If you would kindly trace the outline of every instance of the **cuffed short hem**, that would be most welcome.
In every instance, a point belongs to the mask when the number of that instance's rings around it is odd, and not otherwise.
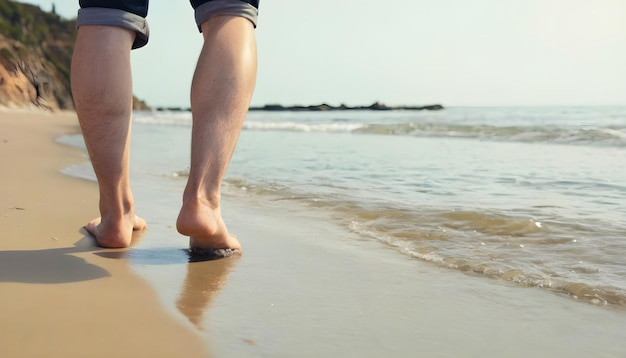
[[[77,27],[85,25],[95,25],[116,26],[125,28],[136,32],[136,37],[132,47],[134,49],[142,47],[148,43],[149,35],[149,28],[146,19],[138,15],[117,9],[90,7],[88,8],[83,8],[78,11],[77,23]]]
[[[227,0],[214,0],[198,6],[195,10],[195,14],[196,24],[201,32],[201,24],[213,16],[224,15],[228,15],[239,16],[247,19],[252,22],[253,25],[256,29],[258,14],[258,9],[250,4],[246,2],[238,0],[237,1]]]

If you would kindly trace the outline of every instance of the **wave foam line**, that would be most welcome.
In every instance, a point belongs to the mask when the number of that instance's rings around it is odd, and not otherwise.
[[[244,123],[244,130],[273,131],[283,131],[306,132],[351,132],[363,127],[363,124],[357,123],[323,123],[311,124],[292,122],[270,122],[248,121]]]
[[[607,286],[595,287],[584,283],[567,281],[556,277],[532,275],[520,269],[500,268],[484,263],[461,259],[447,258],[431,250],[425,250],[421,252],[410,247],[409,242],[399,240],[366,227],[355,220],[348,225],[349,230],[359,235],[371,238],[398,249],[401,253],[422,261],[433,263],[446,268],[475,273],[483,275],[487,277],[503,279],[525,287],[537,287],[563,293],[574,299],[597,305],[608,306],[606,305],[626,306],[626,292],[616,287]]]

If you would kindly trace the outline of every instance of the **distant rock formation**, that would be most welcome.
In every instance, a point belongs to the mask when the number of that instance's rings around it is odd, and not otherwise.
[[[323,103],[318,105],[300,106],[284,106],[280,104],[268,104],[261,107],[250,107],[249,111],[331,111],[354,110],[436,110],[440,110],[444,109],[444,106],[437,104],[421,106],[388,106],[378,102],[376,102],[368,106],[355,106],[353,107],[342,104],[339,106],[333,106]],[[191,108],[187,107],[156,107],[156,111],[183,112],[187,112],[191,111]]]
[[[133,97],[133,110],[150,110],[151,108],[145,101],[141,100],[134,96]]]
[[[19,108],[37,108],[53,110],[73,110],[74,106],[70,85],[70,66],[76,34],[76,21],[63,19],[54,12],[43,12],[39,7],[7,0],[0,0],[0,106]],[[139,109],[149,109],[146,103],[135,98],[133,107]]]
[[[441,110],[445,108],[441,105],[437,104],[422,106],[388,106],[380,102],[376,102],[368,106],[348,106],[344,104],[335,107],[324,103],[318,105],[302,106],[285,106],[278,104],[269,104],[262,107],[251,107],[250,111],[329,111],[352,110],[375,110],[379,111],[384,110]]]

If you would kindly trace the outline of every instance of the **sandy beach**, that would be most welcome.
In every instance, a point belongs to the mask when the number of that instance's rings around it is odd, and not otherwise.
[[[55,138],[78,130],[74,113],[0,112],[0,356],[5,357],[321,357],[565,357],[620,357],[626,355],[626,312],[621,308],[597,306],[536,287],[524,288],[509,282],[451,270],[404,256],[381,242],[366,240],[334,222],[326,211],[313,211],[294,202],[288,208],[279,201],[259,200],[253,196],[226,194],[223,208],[226,221],[245,247],[242,257],[215,261],[195,262],[184,255],[185,241],[173,228],[179,202],[145,193],[154,193],[139,187],[137,195],[139,213],[147,219],[150,228],[130,250],[106,250],[95,247],[93,240],[80,231],[80,226],[97,214],[97,188],[94,183],[59,174],[62,167],[86,161],[85,152],[57,144]]]
[[[152,288],[130,271],[124,260],[109,260],[93,253],[105,251],[94,246],[93,240],[80,231],[81,225],[97,215],[97,187],[94,183],[61,175],[59,170],[69,164],[86,161],[86,155],[79,150],[55,144],[55,138],[64,134],[75,133],[80,130],[74,113],[53,114],[42,112],[0,111],[0,249],[0,357],[142,357],[207,356],[200,338],[162,309]]]

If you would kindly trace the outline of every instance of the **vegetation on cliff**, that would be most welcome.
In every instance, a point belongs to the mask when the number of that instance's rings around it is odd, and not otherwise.
[[[77,32],[75,19],[65,19],[56,14],[54,10],[47,12],[36,6],[9,0],[0,0],[0,105],[12,107],[36,107],[50,109],[74,109],[70,85],[70,64]],[[147,105],[135,99],[135,103],[145,109]]]
[[[69,79],[71,58],[76,34],[76,21],[63,19],[53,12],[42,11],[39,7],[7,0],[0,0],[0,104],[17,107],[33,106],[52,109],[73,109],[73,102],[71,96]]]

